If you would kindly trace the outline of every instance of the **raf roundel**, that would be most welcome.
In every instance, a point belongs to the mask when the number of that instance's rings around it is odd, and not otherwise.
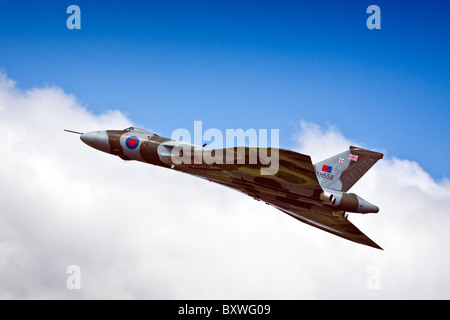
[[[137,137],[133,136],[129,137],[128,137],[126,141],[126,146],[130,149],[136,149],[138,147],[139,143],[139,139]]]

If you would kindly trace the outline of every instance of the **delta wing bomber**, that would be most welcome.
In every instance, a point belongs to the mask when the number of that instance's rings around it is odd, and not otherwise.
[[[68,130],[64,131],[80,134],[81,141],[94,148],[119,157],[124,160],[133,160],[140,161],[193,175],[239,191],[276,208],[300,221],[351,241],[380,249],[382,248],[364,234],[348,220],[348,213],[377,213],[379,208],[355,194],[347,192],[377,161],[383,158],[383,154],[352,146],[348,150],[313,165],[310,156],[278,148],[241,147],[211,149],[162,137],[150,131],[135,127],[131,127],[123,130],[107,130],[84,133]]]

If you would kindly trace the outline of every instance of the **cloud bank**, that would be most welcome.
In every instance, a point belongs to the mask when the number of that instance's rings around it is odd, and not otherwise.
[[[0,78],[0,230],[0,298],[5,299],[332,299],[436,299],[449,299],[450,292],[448,288],[450,260],[447,255],[448,231],[450,224],[447,206],[450,201],[450,184],[448,180],[436,182],[416,163],[387,155],[352,190],[381,208],[377,215],[350,215],[350,220],[386,250],[381,251],[352,243],[301,223],[274,209],[239,193],[199,179],[142,163],[130,162],[99,152],[84,145],[77,136],[63,132],[63,128],[81,131],[128,127],[132,122],[122,113],[114,110],[100,115],[91,113],[72,96],[54,85],[23,90],[3,73]],[[302,122],[295,137],[296,149],[317,161],[343,151],[351,144],[371,148],[345,138],[335,127],[321,128],[314,124]],[[67,268],[74,265],[80,268],[80,289],[69,289]]]

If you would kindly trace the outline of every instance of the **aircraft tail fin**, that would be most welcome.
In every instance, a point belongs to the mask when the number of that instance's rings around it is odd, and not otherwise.
[[[349,149],[343,152],[318,163],[314,165],[318,181],[322,187],[339,191],[346,192],[379,160],[383,158],[383,154],[376,152],[352,146]]]

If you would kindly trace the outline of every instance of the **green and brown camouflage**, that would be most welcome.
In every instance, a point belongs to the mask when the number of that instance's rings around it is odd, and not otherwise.
[[[276,148],[240,147],[217,149],[210,149],[162,137],[150,131],[135,127],[131,127],[123,130],[111,130],[95,131],[81,134],[80,139],[91,147],[117,156],[124,160],[135,160],[182,172],[214,182],[241,192],[276,208],[303,222],[346,239],[362,244],[381,249],[378,245],[366,236],[347,219],[347,212],[364,213],[377,213],[379,209],[357,195],[347,192],[377,161],[383,158],[383,154],[351,146],[349,149],[335,156],[313,165],[309,156],[292,151]]]

